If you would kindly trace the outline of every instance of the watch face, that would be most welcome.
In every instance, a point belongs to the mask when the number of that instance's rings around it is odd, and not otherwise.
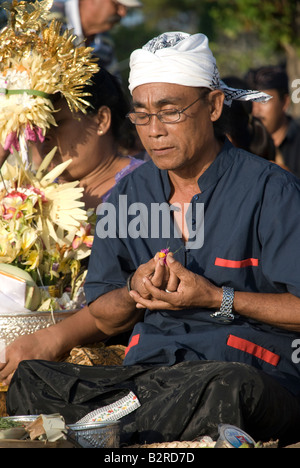
[[[218,320],[219,323],[231,323],[234,319],[234,315],[231,313],[226,313],[218,311],[212,314],[211,313],[211,318],[212,317]]]

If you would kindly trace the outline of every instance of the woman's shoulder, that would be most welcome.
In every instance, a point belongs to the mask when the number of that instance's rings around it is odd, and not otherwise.
[[[119,182],[122,178],[131,173],[141,166],[142,166],[148,162],[144,159],[140,159],[130,156],[125,157],[128,159],[128,164],[116,174],[115,178],[116,182]]]

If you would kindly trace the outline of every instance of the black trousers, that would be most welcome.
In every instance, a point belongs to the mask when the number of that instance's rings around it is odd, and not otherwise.
[[[185,362],[168,367],[142,366],[100,366],[92,367],[63,363],[55,363],[43,361],[23,361],[19,366],[14,376],[7,395],[7,408],[10,415],[39,414],[60,413],[68,424],[76,422],[89,412],[118,400],[127,394],[129,390],[134,391],[142,406],[121,420],[121,445],[137,444],[179,440],[191,440],[204,435],[210,435],[215,441],[218,437],[218,424],[223,423],[235,425],[247,432],[257,441],[280,440],[281,446],[300,441],[300,404],[298,399],[268,375],[248,365],[237,363],[203,361]]]

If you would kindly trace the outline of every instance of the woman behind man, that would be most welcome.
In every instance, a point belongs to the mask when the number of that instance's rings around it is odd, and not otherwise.
[[[111,190],[121,175],[123,176],[142,163],[142,161],[123,155],[119,151],[120,143],[126,130],[126,115],[129,111],[129,104],[116,78],[108,73],[104,68],[92,77],[93,84],[85,87],[84,91],[91,94],[83,98],[91,104],[87,109],[87,115],[80,113],[75,114],[71,112],[65,100],[59,95],[54,104],[57,111],[55,116],[58,127],[52,127],[47,133],[45,141],[42,146],[42,154],[45,155],[57,145],[57,151],[52,162],[56,165],[71,158],[72,162],[62,176],[63,181],[68,182],[76,180],[80,180],[80,186],[84,188],[83,200],[88,208],[97,208],[100,202],[107,199]]]
[[[100,203],[108,198],[110,192],[118,180],[145,162],[128,156],[124,156],[118,151],[125,129],[125,117],[129,109],[129,105],[117,80],[102,68],[98,73],[93,76],[93,84],[85,87],[84,91],[92,94],[84,98],[92,105],[87,108],[87,115],[80,113],[75,114],[71,112],[65,100],[58,94],[55,102],[57,127],[51,127],[40,149],[41,154],[46,154],[57,145],[57,151],[53,159],[54,166],[71,158],[72,162],[61,176],[62,181],[80,180],[80,186],[84,188],[83,200],[88,208],[96,208]],[[32,359],[57,360],[77,345],[91,343],[108,338],[95,326],[94,319],[90,314],[88,308],[85,307],[75,314],[51,327],[40,330],[33,334],[21,336],[6,349],[6,363],[0,363],[0,381],[8,384],[20,360]]]

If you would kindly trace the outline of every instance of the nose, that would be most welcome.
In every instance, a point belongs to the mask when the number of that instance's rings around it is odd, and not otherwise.
[[[259,102],[253,102],[252,105],[252,112],[253,116],[258,116],[260,113],[261,105],[263,105]]]
[[[149,124],[144,127],[149,129],[148,130],[148,135],[156,138],[167,134],[167,125],[161,122],[157,116],[156,114],[152,114],[150,120]]]

